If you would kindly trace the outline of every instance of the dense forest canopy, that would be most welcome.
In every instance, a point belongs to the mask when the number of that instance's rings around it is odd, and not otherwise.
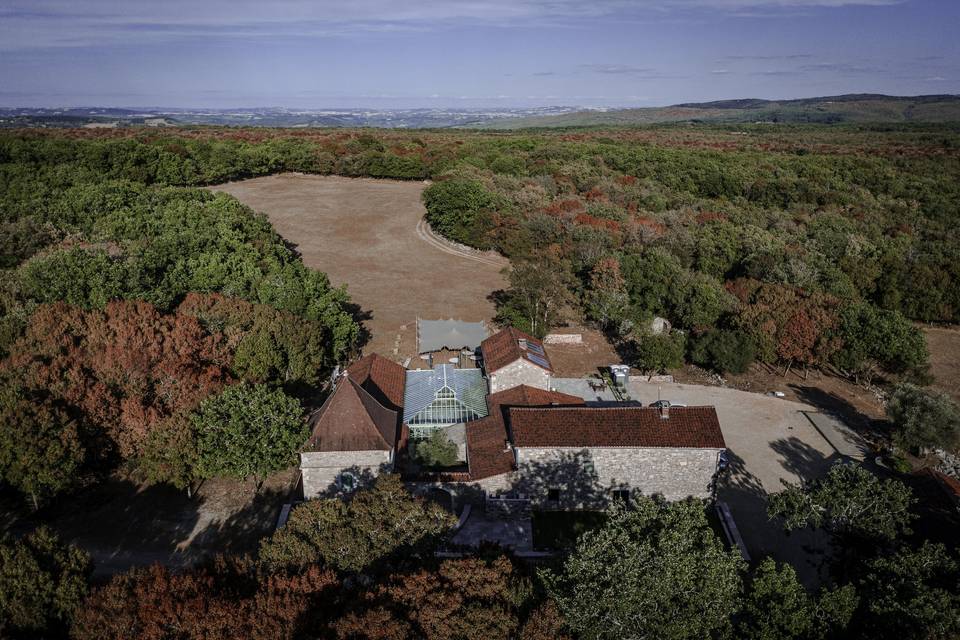
[[[322,276],[304,269],[264,220],[229,197],[184,188],[283,171],[404,179],[434,179],[424,196],[431,225],[449,238],[475,247],[500,251],[519,269],[501,302],[501,319],[541,334],[571,305],[634,350],[634,364],[648,369],[674,366],[684,357],[717,370],[741,370],[746,352],[770,364],[832,366],[848,374],[913,371],[926,360],[922,341],[907,320],[955,322],[960,311],[960,240],[950,230],[960,211],[960,133],[948,125],[825,127],[743,125],[735,128],[686,126],[524,133],[243,130],[198,129],[169,132],[14,132],[0,138],[0,176],[2,183],[3,264],[7,269],[2,348],[25,322],[25,305],[61,300],[86,308],[103,306],[110,299],[136,297],[168,310],[190,291],[219,292],[329,323],[334,353],[344,354],[355,337],[348,325],[331,318],[340,303]],[[650,319],[664,316],[680,331],[668,336],[647,335]]]
[[[511,258],[510,288],[498,295],[500,319],[541,334],[571,313],[604,328],[642,368],[669,368],[687,359],[720,371],[742,371],[755,359],[778,365],[828,367],[856,377],[920,372],[928,355],[915,321],[956,322],[960,313],[960,236],[952,231],[960,213],[960,131],[950,126],[824,127],[742,125],[517,133],[229,130],[19,131],[0,136],[0,480],[35,509],[76,486],[80,478],[123,466],[148,481],[185,486],[210,476],[261,477],[290,463],[305,434],[303,417],[333,367],[354,355],[362,336],[347,293],[304,265],[263,217],[229,197],[197,187],[283,171],[430,181],[423,198],[432,227],[453,240]],[[44,529],[20,541],[0,539],[0,594],[0,633],[16,637],[273,638],[519,638],[610,637],[610,619],[642,635],[652,619],[665,637],[824,638],[952,638],[960,628],[956,553],[909,538],[915,502],[906,486],[840,465],[822,481],[789,486],[768,504],[787,529],[822,528],[843,548],[832,587],[810,594],[790,567],[766,559],[750,572],[711,530],[704,503],[639,500],[578,540],[563,562],[536,572],[490,548],[467,558],[441,560],[432,556],[453,520],[387,475],[347,503],[334,499],[309,502],[295,509],[287,527],[263,541],[258,558],[224,558],[176,573],[157,566],[116,575],[108,584],[88,586],[89,558]],[[955,437],[956,407],[909,384],[898,386],[891,412],[904,446],[931,446]],[[604,594],[612,564],[625,580]],[[654,334],[651,319],[668,318],[673,330]],[[945,435],[927,426],[944,415],[952,430]],[[269,433],[250,433],[250,416]]]

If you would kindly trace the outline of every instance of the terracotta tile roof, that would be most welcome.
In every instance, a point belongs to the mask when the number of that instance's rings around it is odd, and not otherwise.
[[[466,424],[468,460],[471,480],[479,480],[511,471],[514,464],[514,454],[507,444],[509,437],[504,415],[505,409],[511,406],[583,405],[583,399],[576,396],[521,385],[487,396],[489,416],[480,420],[471,422]]]
[[[406,376],[406,370],[402,365],[374,353],[365,356],[347,368],[346,372],[349,377],[360,385],[382,405],[395,411],[401,410],[403,406],[404,393]]]
[[[514,445],[518,447],[641,447],[726,448],[714,407],[674,407],[669,409],[669,417],[664,419],[657,408],[631,406],[627,407],[559,407],[543,408],[513,407],[508,409],[508,418]]]
[[[483,341],[481,347],[485,370],[489,374],[521,358],[552,372],[552,366],[541,341],[512,327],[508,327]],[[520,340],[525,340],[527,344],[527,349],[520,348]]]
[[[312,431],[305,450],[323,452],[389,450],[396,444],[398,420],[397,412],[382,406],[374,397],[348,376],[340,379],[335,389],[312,419]]]

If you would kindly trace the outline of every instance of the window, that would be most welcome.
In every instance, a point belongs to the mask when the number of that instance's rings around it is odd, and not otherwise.
[[[630,498],[631,493],[629,489],[616,489],[612,491],[614,499],[619,500],[624,502],[628,502]]]
[[[560,489],[554,488],[548,490],[548,494],[547,499],[550,502],[558,503],[560,500]]]

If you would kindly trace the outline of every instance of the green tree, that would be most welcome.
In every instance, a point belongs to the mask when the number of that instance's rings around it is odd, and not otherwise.
[[[504,324],[509,324],[537,337],[542,337],[559,322],[562,309],[573,301],[571,293],[571,279],[567,265],[552,252],[548,252],[534,259],[517,262],[511,266],[508,276],[510,288],[498,302],[498,321]]]
[[[869,562],[866,576],[861,585],[865,633],[863,637],[896,640],[948,640],[960,637],[960,565],[955,553],[950,553],[943,545],[926,542],[918,549],[903,548],[894,554],[877,558]]]
[[[481,212],[488,211],[494,207],[494,197],[479,181],[457,178],[452,178],[436,182],[424,190],[422,197],[427,211],[426,217],[432,228],[444,236],[469,245],[485,247],[486,243],[478,234],[477,223]]]
[[[415,446],[415,457],[420,464],[428,468],[437,468],[450,467],[456,465],[458,461],[457,445],[450,440],[443,429],[435,429],[429,438],[417,442]]]
[[[888,401],[886,411],[894,430],[894,440],[898,446],[907,449],[918,449],[933,448],[952,449],[960,443],[960,406],[945,394],[934,391],[929,391],[908,383],[902,383],[895,388]]]
[[[696,364],[719,372],[742,373],[746,371],[754,360],[756,353],[756,345],[752,336],[747,332],[736,330],[718,329],[696,337],[691,341],[690,352],[690,359]]]
[[[644,371],[652,371],[661,372],[682,366],[684,358],[686,338],[684,333],[677,331],[671,331],[670,333],[658,334],[636,333],[632,340],[632,365]]]
[[[293,463],[295,454],[308,435],[302,409],[298,401],[279,390],[260,384],[241,383],[227,388],[221,393],[204,401],[192,418],[197,440],[198,455],[197,468],[202,477],[226,476],[243,479],[253,476],[261,482],[266,475],[284,468]]]
[[[16,384],[0,381],[0,479],[29,498],[35,510],[44,502],[67,489],[78,479],[85,454],[80,442],[76,424],[62,409],[38,395],[25,392]]]
[[[750,581],[743,608],[738,617],[736,637],[751,640],[767,640],[820,639],[830,637],[842,631],[849,625],[858,601],[854,588],[850,585],[833,589],[824,589],[817,598],[809,594],[797,579],[795,570],[788,564],[779,565],[769,557],[763,560]]]
[[[386,474],[378,477],[372,487],[360,489],[346,502],[339,498],[316,499],[305,502],[293,510],[287,523],[270,537],[262,541],[259,555],[260,561],[270,568],[301,567],[318,562],[344,572],[364,572],[375,568],[387,570],[388,560],[398,563],[428,555],[455,523],[453,516],[437,505],[412,496],[403,485],[398,476]]]
[[[56,635],[68,626],[73,615],[85,597],[92,568],[89,557],[84,551],[72,546],[64,545],[52,531],[45,527],[41,527],[17,542],[7,538],[0,540],[0,636],[23,634],[23,637],[42,637],[47,634]]]
[[[707,637],[729,631],[731,617],[739,607],[744,563],[737,551],[727,550],[708,524],[703,502],[694,500],[671,503],[641,497],[631,509],[614,507],[605,526],[583,534],[558,574],[546,569],[541,574],[550,596],[554,599],[569,628],[585,640],[632,638],[661,638],[667,640]]]
[[[851,536],[871,540],[890,541],[910,531],[909,525],[913,517],[909,510],[915,500],[909,488],[901,482],[893,479],[881,480],[862,466],[840,462],[834,465],[824,477],[799,484],[786,484],[785,490],[770,495],[768,501],[768,516],[782,518],[787,532],[809,526],[825,529],[838,536]]]
[[[840,369],[859,378],[865,378],[868,382],[873,378],[875,369],[880,368],[896,373],[919,371],[928,361],[928,353],[923,333],[898,312],[881,310],[865,302],[847,304],[841,308],[836,333],[842,342],[841,348],[831,356],[831,362]]]

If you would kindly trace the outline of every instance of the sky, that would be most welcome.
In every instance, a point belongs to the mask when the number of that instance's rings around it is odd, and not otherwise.
[[[642,107],[735,98],[780,99],[867,92],[901,95],[960,93],[960,0],[169,0],[0,0],[0,107],[53,107],[88,106],[209,108],[284,107],[295,109],[356,108],[510,108],[543,106]]]

